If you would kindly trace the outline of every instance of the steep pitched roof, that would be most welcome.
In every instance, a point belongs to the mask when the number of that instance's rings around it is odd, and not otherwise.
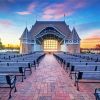
[[[80,40],[80,38],[75,28],[73,28],[72,33],[73,40]]]
[[[23,33],[24,34],[22,34],[20,39],[26,39],[28,36],[28,31],[27,27],[26,27]]]
[[[66,21],[35,21],[37,22],[33,25],[31,30],[30,31],[30,32],[32,35],[34,39],[34,36],[40,33],[41,31],[47,27],[54,27],[55,28],[60,32],[68,39],[70,39],[72,36],[72,34],[69,28],[69,26],[64,22]]]

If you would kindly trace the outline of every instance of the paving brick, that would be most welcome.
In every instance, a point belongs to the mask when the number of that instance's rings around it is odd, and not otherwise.
[[[27,78],[23,81],[25,82],[18,81],[16,87],[17,87],[17,91],[16,93],[12,93],[12,97],[11,100],[95,100],[94,93],[95,88],[96,88],[100,87],[100,84],[98,83],[79,83],[80,91],[77,91],[76,87],[74,85],[74,81],[71,79],[70,79],[68,74],[60,65],[53,56],[54,55],[46,55],[42,61],[40,63],[36,70],[32,69],[33,70],[31,75],[27,74]],[[9,91],[9,89],[0,89],[0,100],[7,100]]]

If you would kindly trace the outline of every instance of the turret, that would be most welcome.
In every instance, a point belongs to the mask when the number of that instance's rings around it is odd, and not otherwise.
[[[28,31],[27,27],[26,27],[20,39],[20,53],[28,53]]]
[[[27,40],[28,35],[28,31],[27,27],[26,27],[20,39],[21,40],[25,40],[23,39]]]
[[[80,43],[80,38],[75,28],[73,28],[72,33],[72,37],[73,43]]]

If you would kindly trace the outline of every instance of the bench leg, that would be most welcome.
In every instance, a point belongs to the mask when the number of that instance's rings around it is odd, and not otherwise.
[[[68,68],[66,64],[65,69],[68,74]]]
[[[22,83],[24,79],[24,77],[23,72],[22,74]]]
[[[78,81],[76,81],[76,85],[78,92],[79,90],[79,88]]]
[[[16,85],[15,88],[14,92],[17,92]]]
[[[30,66],[30,74],[32,74],[32,68]]]
[[[75,80],[74,87],[75,85],[77,89],[79,92],[79,87],[78,82],[79,82],[77,78],[76,77],[76,73],[75,75]]]
[[[69,76],[72,80],[72,75],[70,71]]]
[[[10,100],[11,96],[11,93],[13,88],[10,86],[9,98]]]
[[[8,100],[12,97],[11,94],[13,88],[15,88],[14,92],[18,92],[17,91],[15,84],[14,83],[14,87],[11,87],[10,85],[10,89],[9,96]]]
[[[26,74],[25,76],[26,68],[22,74],[23,78],[22,76],[22,79],[26,79]]]
[[[76,86],[77,79],[76,72],[75,74],[75,81],[74,86]]]
[[[16,85],[16,77],[15,75],[14,87],[15,88],[14,92],[17,92]]]
[[[98,100],[96,93],[93,95],[95,95],[95,99]]]

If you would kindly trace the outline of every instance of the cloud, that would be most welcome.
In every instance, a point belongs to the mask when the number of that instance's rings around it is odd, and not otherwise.
[[[51,15],[46,14],[42,16],[44,20],[45,19],[49,19],[48,20],[53,18],[53,16]]]
[[[86,2],[84,1],[80,1],[82,2],[77,2],[76,7],[75,5],[76,10],[77,8],[81,8],[85,6],[86,4]]]
[[[29,4],[29,5],[27,9],[28,9],[28,11],[32,12],[35,8],[36,7],[36,3],[33,3]]]
[[[9,20],[0,20],[0,25],[5,27],[9,27],[13,25],[11,21]]]
[[[22,11],[16,12],[17,14],[22,15],[27,15],[32,14],[33,11],[36,7],[36,3],[33,2],[29,4],[26,11]]]
[[[52,4],[47,7],[44,9],[42,18],[49,19],[53,19],[51,18],[55,19],[59,19],[63,17],[64,17],[64,13],[66,16],[69,16],[73,14],[77,9],[82,8],[86,5],[85,0],[81,1],[77,0],[66,0],[65,2]]]
[[[100,29],[96,30],[91,31],[91,32],[86,38],[90,39],[93,38],[100,38]]]
[[[44,13],[42,17],[46,19],[50,19],[55,18],[53,19],[58,19],[64,16],[63,10],[64,10],[63,7],[65,6],[63,4],[59,4],[57,5],[53,5],[46,8],[45,9]],[[59,9],[61,6],[62,9]],[[58,13],[58,8],[59,10],[59,11]]]
[[[26,15],[33,14],[31,12],[27,11],[24,11],[20,12],[16,12],[17,14],[22,15]]]
[[[81,48],[95,48],[97,44],[100,44],[100,29],[96,30],[98,29],[96,29],[89,32],[89,36],[88,34],[84,39],[81,40]]]

